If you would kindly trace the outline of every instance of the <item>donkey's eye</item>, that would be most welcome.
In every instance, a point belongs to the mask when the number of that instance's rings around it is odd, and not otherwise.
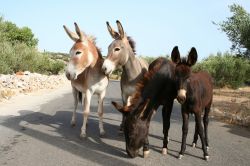
[[[83,52],[77,51],[76,54],[77,55],[81,54]]]
[[[115,48],[114,50],[116,51],[120,51],[120,48]]]

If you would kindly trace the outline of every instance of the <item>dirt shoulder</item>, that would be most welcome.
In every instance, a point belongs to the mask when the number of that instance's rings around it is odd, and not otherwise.
[[[240,88],[236,90],[224,88],[220,89],[214,89],[213,106],[213,110],[211,114],[213,116],[217,119],[225,121],[225,122],[237,124],[245,126],[250,126],[250,87],[243,87],[245,88]]]

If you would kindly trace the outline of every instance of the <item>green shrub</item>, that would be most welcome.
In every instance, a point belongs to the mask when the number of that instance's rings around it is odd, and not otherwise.
[[[228,53],[223,54],[219,53],[218,52],[216,56],[212,55],[210,56],[206,59],[199,63],[194,66],[193,70],[196,71],[204,70],[209,72],[212,76],[214,78],[214,82],[215,86],[223,87],[224,86],[228,86],[234,88],[236,88],[243,85],[244,83],[250,79],[250,73],[249,75],[250,69],[250,61],[247,59],[237,57],[232,55]]]
[[[22,43],[17,43],[13,44],[8,42],[0,42],[0,73],[5,74],[9,74],[14,73],[20,71],[25,71],[27,70],[31,72],[36,72],[44,74],[57,74],[62,70],[64,69],[64,64],[65,63],[60,60],[54,60],[50,59],[50,55],[48,54],[43,54],[38,52],[35,48],[27,46],[26,44]]]

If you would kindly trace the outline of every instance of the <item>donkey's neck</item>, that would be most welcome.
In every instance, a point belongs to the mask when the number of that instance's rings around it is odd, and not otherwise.
[[[129,56],[128,60],[124,66],[123,67],[123,71],[124,75],[127,79],[128,81],[132,81],[136,79],[141,73],[142,69],[142,67],[139,61],[135,56],[134,53],[131,53]]]

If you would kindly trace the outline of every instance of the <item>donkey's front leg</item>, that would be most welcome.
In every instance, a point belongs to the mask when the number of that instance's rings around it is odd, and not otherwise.
[[[189,115],[187,111],[186,113],[186,111],[182,109],[183,127],[182,125],[182,141],[181,150],[179,154],[179,157],[177,158],[181,159],[183,156],[186,149],[186,141],[188,130],[188,125]]]
[[[106,92],[106,90],[104,90],[99,96],[98,112],[99,118],[99,122],[100,136],[104,136],[105,134],[104,128],[103,125],[103,102]]]
[[[83,117],[83,124],[81,130],[80,138],[85,138],[86,136],[86,128],[87,120],[89,115],[90,109],[90,103],[92,95],[92,93],[88,90],[87,90],[85,95],[84,102]]]
[[[78,92],[79,93],[73,86],[72,88],[72,92],[74,100],[74,108],[71,121],[71,125],[73,128],[76,124],[76,112],[78,104],[78,94],[79,96]]]
[[[148,157],[148,156],[150,152],[149,150],[149,146],[148,135],[145,139],[145,141],[143,147],[143,156],[144,158]]]
[[[163,143],[162,154],[165,155],[167,154],[168,147],[169,137],[168,135],[170,126],[170,121],[172,110],[173,105],[173,101],[170,102],[163,106],[162,110],[163,124],[163,132],[164,136]]]

